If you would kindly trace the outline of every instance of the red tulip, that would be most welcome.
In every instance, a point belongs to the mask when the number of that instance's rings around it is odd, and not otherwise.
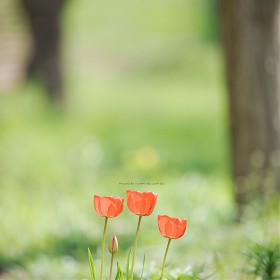
[[[148,216],[153,212],[157,199],[158,195],[156,193],[152,192],[143,192],[127,190],[126,194],[127,196],[127,205],[130,211],[137,215],[142,216]]]
[[[94,202],[94,207],[98,215],[106,217],[111,218],[118,216],[122,211],[123,210],[123,206],[124,198],[120,197],[105,196],[101,197],[97,195],[94,195],[93,204]]]
[[[130,211],[139,216],[138,221],[138,223],[135,236],[134,243],[132,258],[132,262],[130,274],[130,280],[134,279],[133,274],[134,268],[134,264],[136,252],[138,237],[139,232],[140,228],[141,220],[143,216],[149,216],[153,212],[157,199],[158,195],[156,193],[152,192],[143,192],[127,190],[126,194],[127,198],[127,205]]]
[[[172,218],[168,216],[164,215],[163,216],[159,215],[158,216],[158,225],[160,232],[163,236],[168,238],[171,239],[177,239],[183,236],[186,230],[187,224],[187,220],[185,219],[180,219],[176,217]]]

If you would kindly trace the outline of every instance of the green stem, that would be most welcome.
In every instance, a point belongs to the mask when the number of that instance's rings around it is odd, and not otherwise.
[[[113,279],[112,278],[112,270],[114,257],[114,253],[112,253],[111,256],[111,260],[110,269],[110,273],[109,280]]]
[[[161,275],[159,280],[162,280],[163,275],[165,266],[166,259],[169,247],[172,239],[169,238],[168,241],[165,253],[163,262],[162,267]]]
[[[133,276],[134,264],[136,252],[138,238],[139,232],[142,216],[140,215],[139,217],[136,233],[134,241],[133,255],[132,260],[132,265],[130,275],[130,279],[133,280]]]
[[[100,280],[104,279],[103,278],[103,274],[104,258],[105,242],[106,229],[107,227],[108,217],[105,217],[104,227],[102,241],[102,252],[101,265],[100,276]]]

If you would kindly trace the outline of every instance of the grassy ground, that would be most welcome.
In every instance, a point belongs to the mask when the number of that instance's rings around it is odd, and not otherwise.
[[[102,219],[92,211],[92,194],[124,196],[126,188],[155,191],[160,195],[154,214],[143,221],[140,237],[136,272],[140,272],[143,255],[146,254],[145,277],[157,272],[162,260],[166,241],[159,234],[156,222],[156,214],[164,214],[189,218],[189,226],[186,236],[172,244],[168,261],[168,270],[175,274],[177,268],[183,271],[193,266],[205,266],[205,274],[213,274],[211,279],[241,279],[241,270],[243,266],[242,248],[251,241],[273,242],[277,235],[277,203],[261,206],[256,203],[249,206],[243,222],[237,226],[233,221],[235,211],[230,176],[226,101],[221,52],[213,30],[209,25],[213,16],[208,1],[198,0],[130,1],[115,1],[110,3],[99,1],[70,1],[63,16],[64,36],[64,62],[67,100],[63,111],[48,103],[43,92],[33,81],[12,93],[1,96],[0,111],[0,171],[1,223],[0,256],[1,269],[5,269],[2,279],[89,279],[89,270],[87,260],[87,247],[91,247],[98,269],[100,253],[99,243],[102,230]],[[118,256],[121,266],[125,267],[126,255],[132,245],[137,219],[125,209],[123,214],[109,223],[108,234],[117,233],[121,250]],[[157,182],[164,183],[160,185],[150,185]],[[121,183],[135,183],[128,186]]]

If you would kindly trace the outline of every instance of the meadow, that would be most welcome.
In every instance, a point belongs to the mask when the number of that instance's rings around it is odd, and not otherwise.
[[[226,87],[222,51],[218,34],[214,1],[201,0],[109,1],[72,0],[67,4],[62,20],[64,33],[63,54],[66,94],[66,100],[63,108],[49,102],[43,89],[34,81],[30,81],[19,88],[1,95],[0,110],[0,218],[0,279],[90,279],[87,248],[91,249],[98,271],[100,262],[100,243],[103,221],[93,210],[92,198],[94,194],[118,196],[124,196],[127,189],[149,190],[158,193],[159,197],[154,213],[143,221],[139,239],[135,273],[140,275],[144,253],[145,261],[144,280],[158,277],[166,243],[159,233],[156,220],[157,213],[188,218],[189,223],[186,235],[172,244],[168,257],[166,271],[171,279],[250,279],[243,269],[250,266],[242,252],[251,244],[255,242],[273,247],[278,239],[278,199],[272,194],[261,201],[255,200],[248,206],[241,223],[235,223],[234,189],[231,178],[230,147]],[[137,219],[125,206],[124,212],[116,218],[109,221],[107,241],[113,233],[118,236],[120,250],[116,256],[121,266],[125,267],[127,254],[132,246]],[[106,276],[110,255],[106,253]]]

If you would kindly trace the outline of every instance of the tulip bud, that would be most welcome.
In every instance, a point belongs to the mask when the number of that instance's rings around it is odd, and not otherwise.
[[[118,250],[118,243],[117,239],[115,235],[113,235],[111,240],[108,246],[108,249],[111,254],[113,254],[117,252]]]

